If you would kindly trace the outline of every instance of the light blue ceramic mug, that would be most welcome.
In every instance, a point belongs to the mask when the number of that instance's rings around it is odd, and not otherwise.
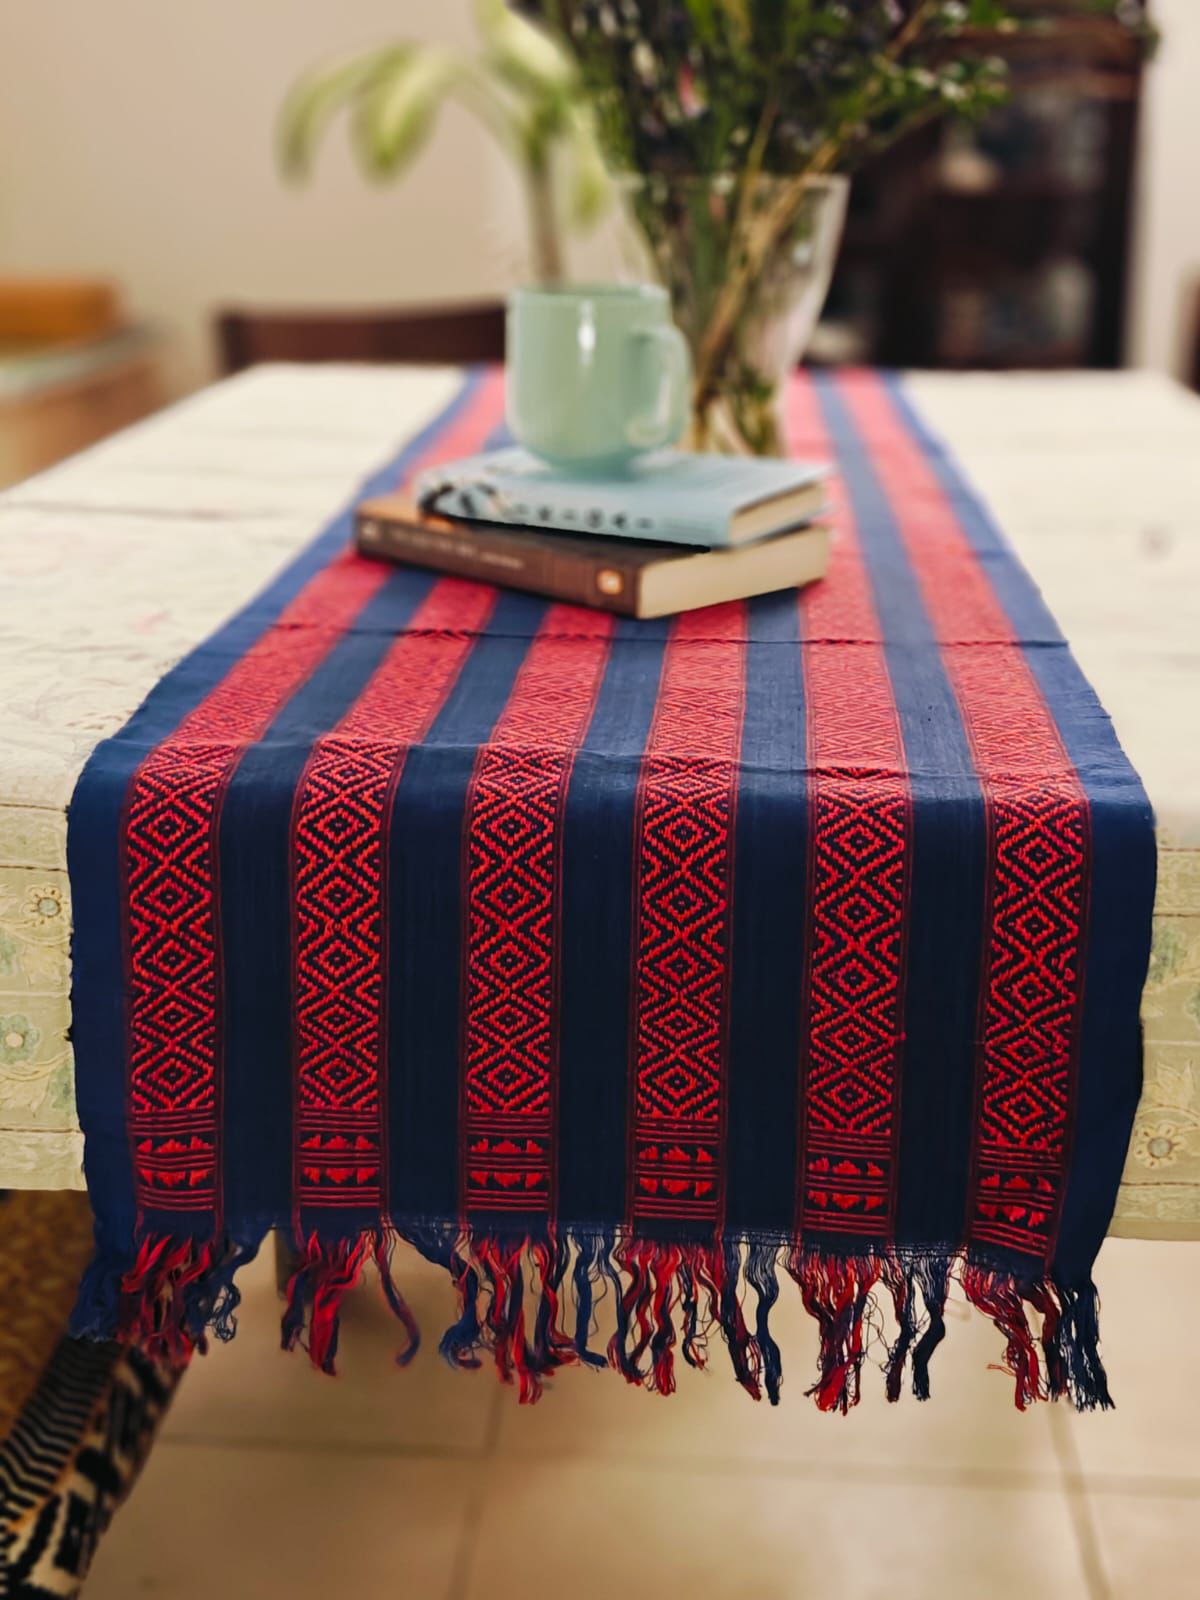
[[[509,429],[520,444],[559,468],[581,471],[618,471],[636,456],[678,440],[686,421],[691,378],[690,357],[682,335],[672,322],[668,293],[657,285],[608,285],[519,288],[509,298],[507,318],[506,412]]]

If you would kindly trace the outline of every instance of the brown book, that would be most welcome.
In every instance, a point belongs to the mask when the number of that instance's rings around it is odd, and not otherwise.
[[[749,545],[719,550],[475,522],[454,521],[420,511],[410,494],[398,493],[370,499],[357,507],[357,545],[362,554],[426,567],[472,580],[489,582],[634,617],[651,618],[809,583],[825,574],[830,530],[819,522],[783,532]]]
[[[120,303],[114,287],[106,282],[84,279],[0,278],[0,345],[18,347],[72,343],[99,338],[115,332],[121,324]]]

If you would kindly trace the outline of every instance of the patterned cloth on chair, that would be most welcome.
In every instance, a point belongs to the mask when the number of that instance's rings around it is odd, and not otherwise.
[[[91,1214],[84,1195],[26,1192],[0,1200],[0,1302],[6,1310],[0,1325],[0,1595],[21,1600],[76,1596],[86,1576],[100,1536],[137,1477],[178,1380],[179,1370],[126,1345],[73,1340],[64,1334],[79,1276],[91,1252]]]

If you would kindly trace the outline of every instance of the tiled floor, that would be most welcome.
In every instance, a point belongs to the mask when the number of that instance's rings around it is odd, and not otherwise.
[[[888,1407],[872,1370],[863,1404],[846,1419],[818,1415],[800,1392],[812,1355],[812,1335],[793,1293],[781,1296],[777,1331],[790,1375],[779,1410],[753,1405],[731,1380],[722,1350],[708,1375],[685,1374],[672,1401],[630,1390],[614,1373],[563,1372],[539,1407],[521,1409],[489,1372],[455,1375],[439,1362],[433,1336],[408,1372],[389,1370],[397,1329],[373,1285],[357,1292],[344,1317],[340,1378],[330,1381],[275,1348],[278,1317],[269,1257],[247,1272],[240,1334],[190,1372],[142,1480],[100,1550],[86,1600],[192,1600],[325,1599],[510,1600],[551,1586],[577,1600],[689,1596],[689,1600],[928,1599],[1046,1594],[1057,1600],[1189,1600],[1200,1593],[1200,1383],[1193,1343],[1200,1320],[1200,1246],[1109,1241],[1100,1263],[1106,1353],[1119,1411],[1080,1419],[1059,1406],[1016,1415],[1007,1378],[989,1370],[1000,1336],[961,1306],[933,1368],[934,1400]],[[426,1331],[442,1327],[451,1303],[442,1276],[408,1254],[400,1272]]]

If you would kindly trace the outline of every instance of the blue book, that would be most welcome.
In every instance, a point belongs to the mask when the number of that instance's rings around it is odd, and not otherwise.
[[[422,510],[449,518],[566,532],[596,534],[707,548],[740,546],[810,522],[825,508],[824,481],[830,469],[825,464],[666,450],[641,456],[621,475],[590,476],[563,472],[520,448],[506,448],[439,465],[418,476],[414,488]]]

